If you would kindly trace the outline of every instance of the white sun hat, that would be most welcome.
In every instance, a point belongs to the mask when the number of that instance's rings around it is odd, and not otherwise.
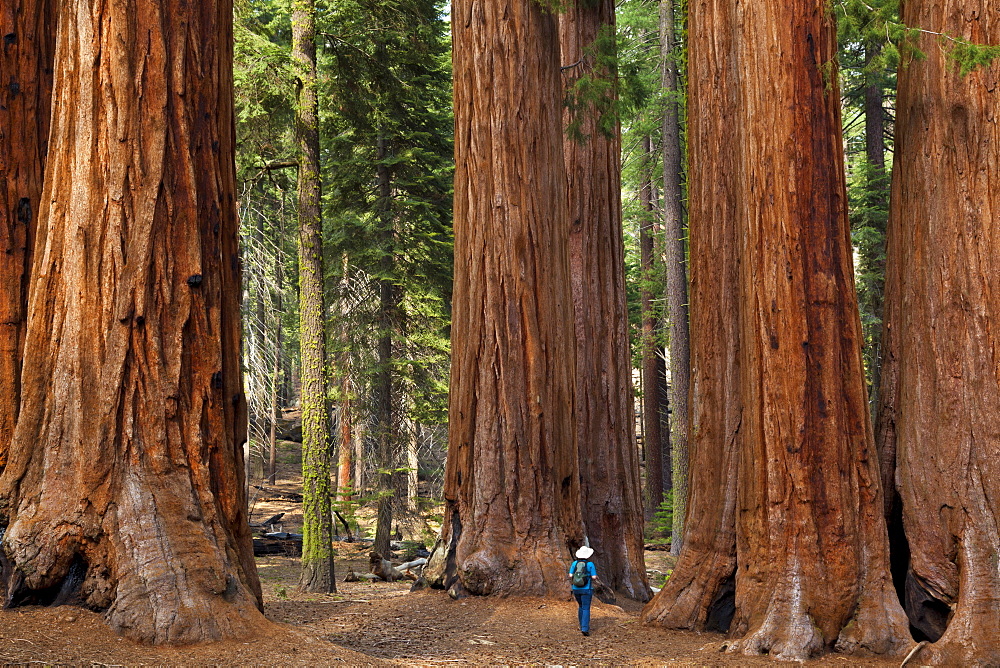
[[[588,559],[594,554],[594,550],[588,546],[583,546],[577,550],[575,555],[577,559]]]

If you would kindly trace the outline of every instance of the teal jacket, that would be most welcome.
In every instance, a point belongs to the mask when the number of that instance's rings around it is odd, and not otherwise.
[[[586,566],[589,577],[588,578],[587,585],[583,587],[572,586],[573,591],[593,590],[593,578],[597,576],[595,565],[589,561],[585,561]],[[571,578],[578,561],[574,560],[571,565],[569,570],[569,574]]]

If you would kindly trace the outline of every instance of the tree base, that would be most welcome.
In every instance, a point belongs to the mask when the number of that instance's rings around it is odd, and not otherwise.
[[[298,588],[300,592],[315,593],[336,593],[336,585],[334,567],[331,559],[330,563],[319,562],[315,563],[303,563]]]

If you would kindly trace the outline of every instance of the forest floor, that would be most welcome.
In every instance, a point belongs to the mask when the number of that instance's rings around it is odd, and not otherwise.
[[[609,605],[594,600],[591,635],[584,638],[577,629],[575,602],[513,598],[497,600],[472,597],[456,601],[440,590],[409,593],[411,582],[381,583],[339,582],[337,595],[298,594],[295,590],[299,569],[297,558],[285,556],[258,557],[267,618],[275,624],[268,635],[243,642],[211,643],[185,647],[148,647],[117,637],[105,626],[99,614],[74,608],[24,608],[0,613],[0,665],[136,666],[140,665],[399,666],[478,665],[567,666],[770,666],[776,661],[726,654],[726,639],[722,635],[669,631],[640,624],[638,604]],[[343,543],[337,565],[339,580],[349,567],[364,571],[368,561],[366,547]],[[900,661],[868,660],[832,655],[806,664],[818,666],[898,666]]]
[[[247,640],[180,647],[149,647],[117,637],[104,624],[99,614],[76,608],[24,608],[0,612],[0,666],[33,664],[89,666],[187,665],[362,666],[514,665],[535,666],[759,666],[777,663],[764,657],[751,658],[725,653],[727,642],[723,635],[671,631],[643,625],[639,619],[641,604],[623,600],[614,605],[593,601],[591,635],[584,638],[578,629],[576,602],[520,598],[492,599],[473,597],[453,601],[444,591],[410,591],[412,582],[342,582],[347,571],[368,572],[368,543],[337,543],[337,594],[326,595],[297,593],[299,561],[295,556],[275,555],[257,557],[266,617],[274,624],[269,634]],[[296,460],[291,455],[282,462],[289,473],[254,499],[252,521],[258,521],[283,511],[282,530],[295,532],[301,524],[300,505],[292,500],[301,483],[294,475]],[[900,662],[831,655],[807,664],[818,666],[897,666]],[[646,565],[654,581],[673,566],[667,551],[646,551]],[[421,540],[435,527],[415,514],[399,526],[405,538]]]

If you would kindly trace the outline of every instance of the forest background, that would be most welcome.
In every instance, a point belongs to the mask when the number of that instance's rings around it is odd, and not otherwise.
[[[450,18],[443,2],[317,2],[315,34],[319,123],[324,312],[331,441],[340,454],[341,510],[346,516],[391,494],[400,508],[430,507],[440,498],[446,454],[452,254],[452,128]],[[629,321],[635,385],[636,431],[644,471],[647,539],[665,544],[682,531],[683,508],[673,509],[687,487],[685,418],[670,419],[687,390],[686,369],[671,368],[670,340],[686,342],[686,3],[627,0],[617,5],[617,29],[588,47],[603,65],[613,64],[618,78],[582,77],[566,88],[566,106],[599,116],[606,130],[621,120],[622,195]],[[237,3],[235,68],[242,249],[245,267],[244,352],[251,426],[249,474],[259,482],[270,473],[283,412],[317,399],[302,395],[301,363],[296,115],[298,88],[292,53],[292,6],[288,1],[246,0]],[[895,2],[871,3],[850,0],[834,4],[840,33],[840,68],[848,187],[867,380],[873,403],[879,389],[886,229],[893,134],[897,42],[905,35]],[[613,106],[602,102],[610,88],[617,94]],[[572,123],[566,135],[587,142]]]
[[[648,600],[641,536],[681,552],[675,573],[642,616],[667,626],[747,633],[739,649],[798,659],[830,649],[891,652],[923,637],[980,661],[979,637],[995,638],[996,547],[990,474],[996,371],[983,357],[991,349],[989,263],[992,139],[993,47],[978,48],[964,38],[990,43],[991,15],[966,6],[851,2],[774,5],[580,2],[557,8],[456,1],[452,55],[447,8],[434,3],[238,2],[233,82],[233,7],[228,1],[134,16],[120,6],[88,15],[43,0],[15,6],[1,64],[18,75],[4,88],[2,161],[11,227],[8,348],[11,384],[0,423],[0,570],[9,606],[73,602],[104,612],[113,628],[148,642],[179,642],[232,635],[263,605],[246,512],[276,479],[279,450],[300,452],[302,517],[300,593],[334,593],[334,533],[370,532],[376,572],[401,519],[445,510],[425,578],[461,600],[467,593],[566,595],[563,554],[590,540],[613,592]],[[894,166],[889,254],[886,249],[889,162]],[[174,564],[201,584],[175,588]]]

